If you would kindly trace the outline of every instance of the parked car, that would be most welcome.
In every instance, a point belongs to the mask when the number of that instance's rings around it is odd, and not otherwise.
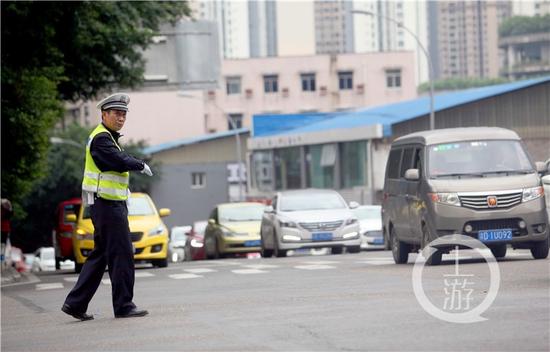
[[[260,252],[260,225],[265,205],[261,203],[249,202],[240,202],[238,203],[225,203],[217,205],[211,212],[205,232],[204,241],[206,258],[210,259],[219,258],[231,253]]]
[[[171,229],[170,236],[169,247],[169,256],[172,262],[177,262],[185,260],[185,248],[188,236],[192,228],[191,226],[176,226]]]
[[[382,209],[384,237],[391,243],[395,263],[406,263],[410,252],[423,248],[438,237],[453,234],[462,234],[482,241],[491,249],[495,257],[506,256],[507,247],[530,249],[534,259],[546,258],[549,252],[548,223],[543,190],[538,173],[545,171],[544,163],[532,163],[521,142],[520,138],[515,132],[501,128],[478,127],[474,128],[441,129],[415,133],[398,138],[392,144],[386,170]],[[442,254],[451,251],[452,247],[441,247],[428,260],[428,264],[440,264]]]
[[[361,238],[361,249],[384,249],[385,244],[382,229],[382,225],[381,206],[377,205],[363,205],[352,210],[359,221]]]
[[[161,218],[170,215],[170,209],[162,208],[157,211],[155,205],[151,199],[146,193],[132,193],[128,201],[128,218],[130,230],[130,237],[135,250],[134,260],[138,262],[150,262],[153,266],[164,267],[168,266],[168,230]],[[73,249],[75,260],[75,271],[80,272],[85,261],[88,256],[94,248],[94,241],[93,237],[94,229],[91,219],[90,211],[90,207],[81,207],[78,216],[72,215],[68,215],[68,220],[73,220],[76,224],[76,229],[73,238]]]
[[[32,263],[32,272],[52,271],[56,271],[56,266],[55,249],[52,247],[42,247],[34,252],[34,259]]]
[[[303,248],[309,248],[330,247],[333,254],[341,254],[344,248],[349,252],[357,254],[360,250],[361,239],[359,233],[359,224],[357,219],[350,209],[358,206],[357,202],[351,202],[349,206],[338,192],[331,190],[308,189],[304,190],[278,192],[272,200],[272,206],[267,207],[262,219],[261,232],[262,246],[261,251],[262,257],[270,257],[274,255],[278,257],[285,257],[288,250],[295,250]]]
[[[205,230],[209,222],[205,220],[201,221],[194,222],[190,233],[187,237],[187,242],[185,248],[186,251],[185,260],[191,261],[192,260],[201,260],[205,259],[204,236]]]
[[[78,215],[81,204],[81,198],[73,198],[59,203],[56,210],[55,217],[56,221],[54,231],[53,229],[52,241],[55,251],[56,269],[60,269],[60,263],[65,260],[74,260],[72,241],[72,237],[74,230],[75,222],[67,220],[67,215]]]

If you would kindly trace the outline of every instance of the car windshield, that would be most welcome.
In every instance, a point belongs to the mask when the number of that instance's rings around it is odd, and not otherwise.
[[[55,259],[54,252],[53,250],[43,250],[41,253],[41,259],[44,260],[51,260]]]
[[[280,200],[280,211],[292,211],[315,210],[338,209],[345,209],[347,206],[343,199],[336,193],[300,193],[302,194],[283,195]]]
[[[360,220],[372,220],[381,219],[381,208],[377,207],[371,207],[367,208],[359,208],[353,209],[353,212],[356,217]]]
[[[208,222],[206,221],[201,221],[199,222],[195,222],[193,225],[193,229],[196,234],[203,234],[208,224]]]
[[[428,173],[431,178],[450,177],[481,177],[516,174],[525,174],[534,172],[532,165],[528,157],[519,141],[506,140],[506,141],[493,140],[489,141],[473,141],[431,145],[428,150]]]
[[[155,210],[151,205],[147,198],[137,197],[130,197],[129,201],[128,210],[128,216],[136,216],[155,215]],[[83,213],[83,219],[87,219],[91,217],[90,207],[86,206]]]
[[[261,204],[256,205],[236,206],[219,207],[219,222],[228,222],[251,221],[261,221],[265,206]]]

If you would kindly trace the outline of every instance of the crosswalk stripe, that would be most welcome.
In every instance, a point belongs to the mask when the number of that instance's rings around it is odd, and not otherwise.
[[[111,285],[111,283],[110,279],[102,279],[102,280],[101,282],[105,285]]]
[[[298,269],[307,270],[319,270],[332,269],[336,268],[334,266],[324,265],[302,265],[298,266],[294,266],[294,268]]]
[[[337,261],[303,261],[302,263],[306,264],[307,265],[311,264],[316,265],[324,265],[337,264],[341,262]]]
[[[190,274],[173,274],[169,275],[170,278],[175,279],[190,279],[197,278],[201,278],[204,276],[188,273]]]
[[[66,281],[69,282],[76,282],[78,279],[78,277],[68,277],[63,279]]]
[[[35,286],[36,290],[44,290],[55,289],[64,288],[64,285],[61,283],[45,283],[43,284],[38,284]]]
[[[260,270],[256,269],[238,269],[236,270],[232,270],[233,273],[238,274],[254,274],[267,273],[267,271]]]
[[[135,277],[137,278],[150,277],[155,276],[155,275],[149,272],[144,272],[138,271],[140,272],[135,272]]]
[[[265,269],[276,268],[280,267],[279,265],[261,264],[254,264],[252,265],[243,265],[243,267],[251,269],[259,269],[257,270]]]
[[[194,268],[190,269],[184,269],[185,272],[193,273],[197,274],[198,273],[205,273],[216,272],[217,270],[206,268]]]

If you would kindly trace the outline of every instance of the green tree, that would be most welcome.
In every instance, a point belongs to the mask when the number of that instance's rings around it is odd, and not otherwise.
[[[84,1],[58,2],[28,1],[24,2],[4,1],[1,4],[2,22],[1,82],[2,95],[1,100],[2,197],[11,199],[16,211],[15,217],[21,216],[21,202],[33,188],[33,184],[45,175],[45,166],[51,129],[63,114],[63,101],[92,98],[102,92],[120,87],[131,88],[141,84],[144,68],[142,53],[161,24],[174,21],[191,13],[186,1],[175,2],[151,1],[129,2]]]
[[[547,14],[543,16],[517,16],[511,17],[502,22],[499,28],[499,33],[500,37],[504,37],[527,34],[538,33],[546,33],[550,32],[550,14]]]
[[[434,91],[448,91],[479,87],[494,85],[509,82],[503,78],[449,78],[447,79],[439,80],[434,82]],[[429,82],[425,82],[418,86],[418,93],[424,93],[429,91]]]

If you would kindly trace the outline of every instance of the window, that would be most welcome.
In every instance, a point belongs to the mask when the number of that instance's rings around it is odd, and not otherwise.
[[[206,174],[203,172],[192,172],[191,175],[191,188],[203,188],[205,187],[206,179]]]
[[[365,185],[366,181],[365,175],[366,155],[366,141],[357,141],[353,142],[341,143],[340,158],[341,172],[341,184],[342,188],[348,188]]]
[[[302,178],[301,173],[301,149],[298,147],[293,147],[289,148],[277,149],[274,152],[274,158],[276,186],[276,190],[293,189],[297,189],[301,188],[301,182]]]
[[[406,170],[411,168],[413,153],[413,149],[411,148],[406,148],[404,151],[403,155],[403,159],[401,164],[400,173],[400,178],[404,178]]]
[[[241,77],[239,76],[235,76],[231,77],[226,77],[226,89],[227,95],[240,94],[241,92]]]
[[[388,69],[390,70],[386,70],[386,76],[387,88],[397,88],[401,87],[401,69]]]
[[[232,113],[234,114],[229,114],[229,119],[233,122],[235,126],[229,121],[228,122],[228,128],[229,130],[233,130],[234,128],[238,129],[243,127],[242,126],[243,114],[239,113]]]
[[[264,92],[267,93],[274,93],[278,92],[278,75],[265,75],[263,76],[264,82]]]
[[[402,149],[393,149],[395,150],[391,150],[389,155],[386,174],[388,179],[398,179],[399,177],[399,165],[400,165]]]
[[[273,190],[273,155],[271,151],[255,151],[251,156],[251,179],[252,187],[257,189],[261,191],[269,191]]]
[[[340,71],[342,72],[338,72],[339,85],[339,89],[342,90],[351,90],[353,87],[353,72],[351,71]]]
[[[308,146],[306,150],[306,157],[307,187],[322,188],[334,188],[336,156],[336,144],[326,144],[322,145],[318,145]]]
[[[313,73],[310,73],[306,74],[301,74],[301,77],[302,91],[312,91],[310,92],[316,91],[316,83],[315,74]]]

